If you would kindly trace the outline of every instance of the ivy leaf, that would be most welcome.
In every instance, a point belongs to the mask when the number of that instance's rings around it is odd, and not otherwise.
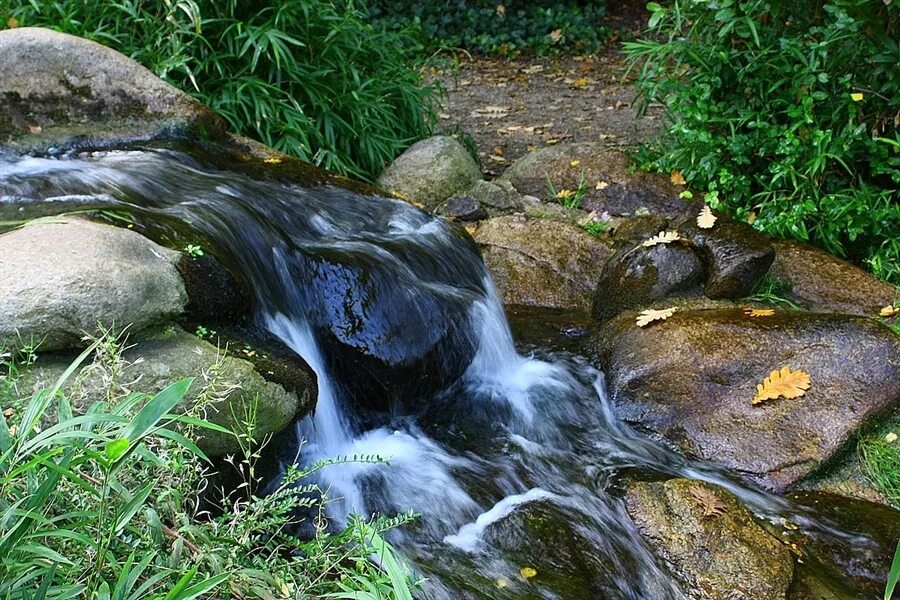
[[[651,247],[660,244],[666,244],[683,239],[676,231],[666,231],[661,233],[644,241],[641,245],[645,247]]]
[[[751,317],[767,317],[772,316],[776,313],[774,309],[762,309],[756,308],[746,307],[742,310],[744,314]]]
[[[776,399],[780,397],[790,399],[803,396],[810,387],[810,379],[809,374],[801,370],[791,371],[787,365],[780,370],[772,371],[762,384],[756,385],[757,393],[751,402],[756,405],[768,400]]]
[[[664,320],[673,315],[677,311],[677,307],[669,307],[671,308],[660,309],[658,310],[650,309],[642,311],[636,320],[637,327],[645,327],[655,321]]]
[[[699,214],[696,220],[698,227],[705,229],[712,228],[718,218],[713,214],[711,209],[708,205],[704,205]]]

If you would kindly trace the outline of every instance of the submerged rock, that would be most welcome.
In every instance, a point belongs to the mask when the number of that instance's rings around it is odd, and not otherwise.
[[[41,351],[87,346],[82,339],[85,333],[96,334],[99,326],[120,330],[128,326],[135,332],[152,325],[159,325],[180,315],[187,301],[184,285],[176,268],[180,254],[162,247],[135,232],[74,217],[58,217],[29,224],[0,236],[0,342],[15,345],[39,341]]]
[[[601,327],[590,344],[593,354],[605,372],[612,399],[621,418],[664,437],[692,456],[719,463],[770,490],[783,491],[817,468],[853,437],[861,424],[897,405],[900,400],[900,337],[875,321],[856,317],[781,311],[770,317],[749,317],[739,309],[723,310],[685,310],[645,328],[636,327],[634,314],[627,313]],[[771,400],[754,406],[756,387],[773,371],[784,366],[809,372],[812,387],[800,398]]]
[[[574,225],[550,220],[529,219],[518,214],[487,220],[480,225],[475,234],[475,239],[481,250],[486,265],[505,304],[513,304],[587,310],[590,306],[592,293],[604,265],[613,252],[608,245]]]
[[[794,565],[788,549],[758,525],[750,513],[733,494],[719,487],[704,482],[681,479],[674,479],[663,482],[632,483],[626,492],[626,507],[644,539],[654,552],[668,564],[676,576],[680,577],[691,594],[705,600],[730,600],[734,598],[749,600],[784,600],[793,577]]]
[[[798,242],[778,240],[774,242],[777,255],[770,274],[789,290],[788,295],[793,301],[811,311],[876,316],[881,308],[894,301],[898,294],[894,286],[875,278],[861,269],[822,250]]]
[[[469,188],[482,177],[479,166],[462,145],[453,138],[446,136],[435,136],[418,142],[401,154],[379,177],[377,181],[378,187],[403,198],[422,204],[427,210],[432,210],[445,200],[457,193]]]
[[[64,146],[77,139],[90,140],[95,144],[126,140],[140,140],[203,133],[207,136],[224,129],[219,118],[202,104],[160,79],[135,61],[111,49],[89,40],[47,29],[26,27],[0,31],[0,140],[22,148]]]
[[[586,192],[581,208],[599,213],[607,212],[611,215],[634,215],[644,210],[654,214],[673,216],[685,216],[695,213],[697,203],[678,198],[684,188],[674,185],[664,176],[639,172],[631,173],[632,161],[625,155],[596,143],[571,143],[542,148],[515,161],[498,180],[510,182],[519,193],[544,198],[549,195],[548,180],[556,190],[564,189],[575,190],[583,186]]]

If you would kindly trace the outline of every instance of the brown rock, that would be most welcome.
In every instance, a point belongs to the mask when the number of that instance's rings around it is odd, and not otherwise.
[[[487,267],[505,303],[562,308],[590,309],[592,294],[604,265],[613,252],[604,242],[572,224],[546,220],[528,219],[520,215],[511,215],[487,220],[480,225],[474,237],[481,250]]]
[[[852,316],[818,315],[795,311],[780,311],[771,317],[747,317],[738,309],[679,311],[665,321],[643,328],[635,327],[635,314],[627,313],[601,327],[589,345],[606,374],[611,396],[621,417],[672,441],[690,455],[717,462],[771,490],[782,491],[818,467],[854,436],[861,424],[897,405],[900,400],[900,337],[875,321]],[[809,372],[811,387],[802,398],[773,400],[753,406],[754,389],[771,371],[785,366]]]

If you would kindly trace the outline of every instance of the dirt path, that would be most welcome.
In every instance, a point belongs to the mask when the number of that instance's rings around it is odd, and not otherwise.
[[[605,52],[596,55],[505,59],[478,56],[463,62],[456,73],[442,73],[437,76],[447,90],[447,96],[441,110],[439,128],[451,132],[460,131],[472,136],[477,145],[485,173],[492,176],[499,175],[513,161],[528,152],[544,146],[567,142],[601,142],[616,147],[633,146],[636,142],[649,139],[660,131],[662,114],[660,107],[651,107],[643,118],[637,119],[633,105],[634,91],[626,74],[617,34]],[[619,2],[617,12],[608,16],[609,24],[626,35],[640,30],[645,20],[641,2]]]

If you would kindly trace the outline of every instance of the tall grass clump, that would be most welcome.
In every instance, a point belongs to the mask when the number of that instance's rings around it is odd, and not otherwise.
[[[380,536],[383,530],[407,521],[410,516],[366,522],[355,518],[343,532],[328,533],[323,515],[324,493],[314,484],[302,482],[314,470],[289,467],[275,489],[263,497],[255,495],[253,415],[248,415],[238,436],[242,451],[232,461],[248,479],[223,501],[221,515],[201,512],[199,497],[210,468],[208,459],[190,439],[197,428],[224,430],[178,409],[194,381],[180,379],[153,396],[129,391],[133,382],[121,383],[121,353],[109,337],[99,339],[74,362],[52,387],[27,396],[19,394],[14,353],[0,353],[5,370],[0,423],[0,600],[87,598],[105,600],[189,600],[197,598],[274,598],[295,599],[315,597],[411,600],[411,575]],[[287,534],[286,528],[296,523],[300,515],[312,515],[314,533],[309,542]],[[79,368],[92,352],[96,357],[91,366]],[[219,385],[210,379],[205,386]]]
[[[226,119],[233,129],[286,153],[356,178],[373,181],[389,162],[412,143],[430,134],[436,118],[434,102],[439,88],[424,84],[407,51],[411,45],[404,32],[372,27],[351,0],[7,0],[7,14],[0,13],[0,25],[43,26],[95,40],[133,58],[169,82],[196,97]]]
[[[651,36],[624,45],[632,67],[637,69],[636,84],[644,102],[662,102],[671,121],[666,135],[657,147],[645,148],[638,158],[644,167],[665,172],[680,171],[691,187],[706,191],[710,204],[775,235],[809,241],[870,268],[879,277],[900,284],[900,72],[900,4],[868,0],[816,0],[809,2],[774,2],[767,0],[674,0],[666,4],[649,2]]]

